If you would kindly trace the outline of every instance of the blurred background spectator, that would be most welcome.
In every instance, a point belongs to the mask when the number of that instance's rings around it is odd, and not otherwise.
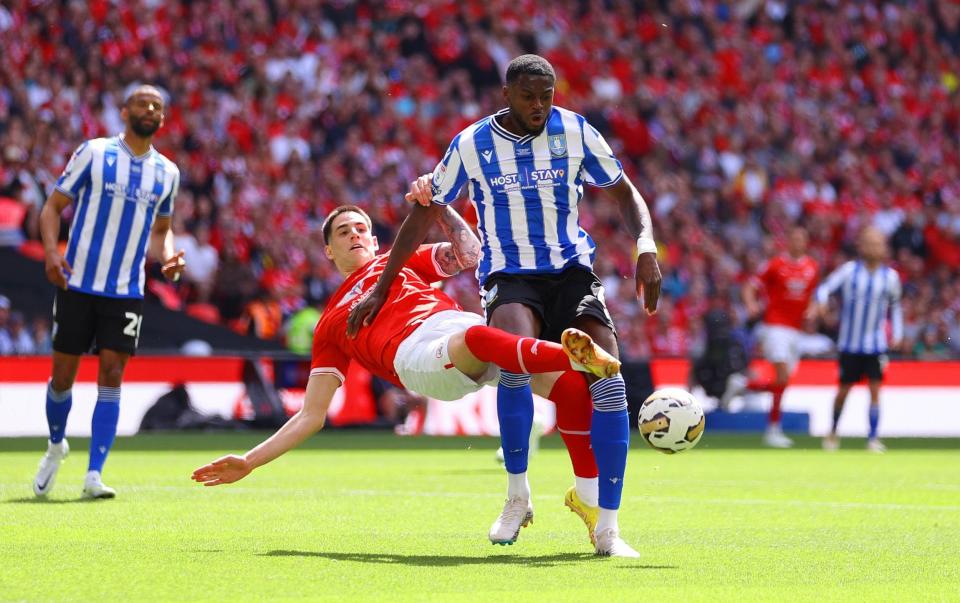
[[[322,257],[319,224],[331,208],[345,202],[367,207],[384,248],[407,211],[401,196],[412,179],[435,166],[451,137],[464,126],[500,108],[500,75],[513,55],[536,51],[551,60],[558,72],[556,103],[583,114],[602,131],[651,206],[664,274],[664,297],[658,317],[644,321],[632,293],[633,250],[614,206],[599,191],[587,190],[582,223],[599,243],[598,265],[627,358],[688,354],[703,347],[703,316],[710,307],[728,312],[742,326],[739,284],[780,248],[791,224],[803,223],[811,233],[811,253],[826,273],[851,257],[856,230],[871,223],[889,236],[897,268],[905,283],[908,355],[927,358],[959,354],[960,296],[960,4],[949,0],[783,2],[778,0],[639,2],[620,0],[355,1],[264,0],[36,2],[5,0],[0,12],[0,242],[36,238],[35,215],[72,150],[84,138],[120,132],[118,102],[126,85],[136,81],[156,82],[172,97],[157,147],[180,165],[183,176],[176,212],[178,247],[188,248],[189,270],[177,293],[187,304],[211,301],[224,324],[265,337],[282,336],[280,325],[304,307],[320,305],[341,280]],[[468,274],[448,286],[467,309],[478,309],[476,285]]]

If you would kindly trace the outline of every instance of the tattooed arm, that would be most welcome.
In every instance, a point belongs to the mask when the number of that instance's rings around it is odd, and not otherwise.
[[[458,273],[462,270],[476,266],[479,260],[481,245],[479,240],[470,227],[456,211],[448,206],[439,214],[439,223],[446,237],[451,242],[442,244],[437,252],[437,260],[445,273],[452,276]]]

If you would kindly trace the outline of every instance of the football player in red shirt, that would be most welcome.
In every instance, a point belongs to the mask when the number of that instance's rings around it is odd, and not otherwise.
[[[337,388],[343,383],[350,359],[354,359],[374,374],[421,394],[443,400],[456,400],[486,384],[496,384],[501,367],[512,372],[533,373],[533,392],[557,402],[557,424],[571,457],[577,479],[577,495],[588,504],[574,510],[593,532],[598,517],[597,470],[589,440],[592,403],[586,381],[577,371],[608,377],[619,373],[619,362],[580,331],[567,328],[560,344],[519,336],[484,325],[483,317],[462,310],[449,296],[431,285],[477,263],[479,241],[459,215],[447,208],[442,226],[453,243],[422,245],[405,265],[392,286],[377,322],[351,338],[345,333],[350,309],[363,300],[377,282],[390,255],[376,255],[378,244],[368,216],[356,206],[340,206],[324,222],[325,253],[347,279],[330,298],[315,330],[310,374],[303,408],[270,438],[242,456],[228,455],[196,470],[191,478],[208,486],[235,482],[249,474],[252,470],[280,456],[323,427],[327,410]],[[526,526],[532,519],[533,509],[529,506],[520,525]]]
[[[815,261],[807,255],[808,233],[801,227],[794,227],[789,232],[786,253],[768,261],[757,276],[743,286],[743,300],[750,318],[764,316],[758,333],[763,356],[774,365],[775,379],[755,378],[748,380],[742,375],[732,375],[722,402],[724,407],[731,397],[743,389],[770,392],[773,397],[764,443],[770,447],[785,448],[792,446],[792,441],[782,432],[780,403],[790,377],[800,359],[800,343],[804,321],[810,315],[812,296],[818,280],[818,267]],[[759,301],[761,291],[767,296],[765,311]]]

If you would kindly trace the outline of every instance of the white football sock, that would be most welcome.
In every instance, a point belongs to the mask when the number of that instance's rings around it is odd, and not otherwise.
[[[611,528],[619,532],[618,519],[618,510],[606,509],[600,506],[599,513],[599,517],[595,532],[599,533],[606,529]]]
[[[576,492],[581,501],[589,506],[594,507],[598,507],[598,477],[591,478],[575,477],[575,484]]]
[[[512,473],[508,473],[508,499],[519,497],[526,500],[530,499],[531,494],[526,472],[514,474]]]

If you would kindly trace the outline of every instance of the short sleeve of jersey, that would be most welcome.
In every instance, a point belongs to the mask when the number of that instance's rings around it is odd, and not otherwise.
[[[172,215],[175,198],[178,193],[180,182],[180,173],[178,168],[171,163],[173,167],[174,174],[169,193],[161,200],[157,211],[157,215],[166,217]]]
[[[467,176],[459,149],[461,137],[459,134],[451,143],[445,155],[433,172],[431,189],[434,204],[447,205],[457,198],[467,179]]]
[[[607,187],[615,184],[623,177],[623,169],[621,163],[617,160],[608,144],[599,132],[584,120],[582,124],[583,131],[584,157],[583,166],[585,173],[585,180],[590,184],[600,187]]]
[[[408,261],[405,266],[418,274],[425,282],[430,283],[446,279],[454,276],[445,273],[439,263],[437,256],[443,243],[421,245]]]
[[[310,376],[325,374],[329,374],[337,377],[342,385],[344,383],[350,360],[346,354],[342,353],[332,340],[326,336],[326,325],[322,317],[315,330],[311,357]]]
[[[89,143],[85,142],[76,149],[54,187],[59,191],[72,199],[76,198],[82,188],[90,182],[90,174],[93,157],[93,153]]]
[[[902,296],[902,285],[900,277],[895,270],[889,269],[890,277],[890,287],[889,292],[890,302],[896,304],[900,303]]]

